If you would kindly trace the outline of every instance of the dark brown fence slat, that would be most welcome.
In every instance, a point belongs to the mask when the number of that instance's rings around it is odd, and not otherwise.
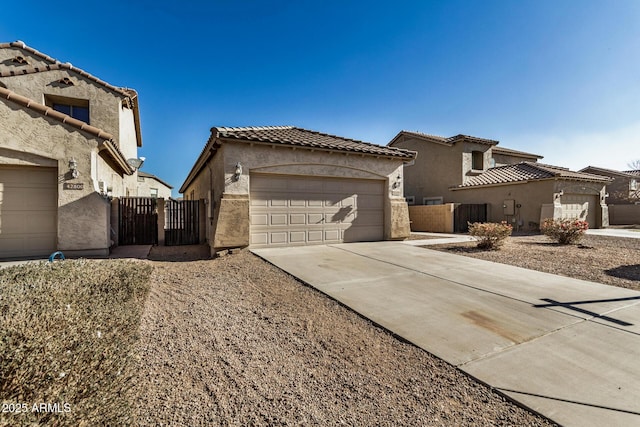
[[[487,222],[487,204],[461,204],[455,207],[454,218],[454,231],[460,233],[468,232],[468,223],[481,222]]]
[[[178,245],[186,245],[199,243],[199,201],[187,200],[180,201],[172,200],[168,200],[165,204],[165,245],[169,246]]]
[[[119,204],[119,245],[126,245],[153,244],[158,244],[157,221],[157,200],[152,198],[132,197],[125,197],[120,199]]]

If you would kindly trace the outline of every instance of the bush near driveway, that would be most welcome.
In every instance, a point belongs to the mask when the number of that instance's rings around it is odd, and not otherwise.
[[[578,242],[583,236],[588,227],[588,222],[580,219],[570,219],[556,220],[548,218],[543,221],[541,226],[541,230],[543,234],[562,245],[573,244]]]
[[[493,250],[498,249],[503,245],[505,241],[512,233],[512,226],[504,221],[500,223],[469,223],[469,234],[474,237],[478,238],[477,247],[481,249]]]
[[[87,425],[131,425],[133,421],[127,398],[127,392],[132,374],[133,345],[137,339],[139,321],[148,290],[151,267],[146,263],[116,260],[94,261],[80,260],[30,264],[0,270],[0,399],[4,409],[0,414],[0,425]]]

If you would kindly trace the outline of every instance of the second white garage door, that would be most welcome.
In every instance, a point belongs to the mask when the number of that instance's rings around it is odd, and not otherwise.
[[[250,244],[254,247],[302,245],[382,240],[384,236],[384,180],[375,180],[250,174],[251,221]]]
[[[585,220],[589,223],[589,228],[597,228],[597,215],[596,210],[599,205],[598,200],[598,196],[577,194],[564,194],[561,199],[562,207],[562,219],[572,219],[577,218]]]

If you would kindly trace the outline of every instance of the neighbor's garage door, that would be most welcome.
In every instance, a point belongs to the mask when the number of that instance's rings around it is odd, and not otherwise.
[[[586,218],[590,228],[597,228],[597,215],[596,210],[599,206],[598,201],[599,200],[598,196],[577,194],[566,194],[562,196],[562,218],[565,219],[579,218],[585,220]]]
[[[384,235],[384,182],[380,180],[348,179],[252,174],[250,178],[251,220],[250,242],[253,247],[299,245],[382,240]]]
[[[53,168],[0,166],[0,258],[49,255],[56,249],[57,219],[57,171]]]

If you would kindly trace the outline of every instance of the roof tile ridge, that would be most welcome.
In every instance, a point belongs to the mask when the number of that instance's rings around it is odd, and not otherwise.
[[[5,88],[0,87],[0,94],[3,98],[13,102],[15,102],[25,107],[38,112],[45,116],[51,117],[59,121],[90,133],[95,136],[105,140],[114,141],[114,137],[110,134],[101,129],[90,125],[85,122],[79,120],[65,114],[57,111],[50,107],[39,103]]]
[[[373,143],[352,138],[344,137],[326,133],[318,131],[311,130],[298,127],[294,127],[294,129],[306,132],[314,133],[314,134],[326,137],[334,138],[339,139],[345,141],[352,142],[365,145],[370,147],[377,148],[381,148],[388,149],[401,152],[412,152],[414,151],[402,148],[394,147],[382,146]]]
[[[24,50],[32,54],[52,63],[56,67],[49,68],[48,66],[46,70],[41,70],[36,67],[31,67],[28,73],[33,73],[38,72],[49,71],[57,69],[67,69],[75,72],[97,83],[125,96],[131,97],[132,95],[129,88],[117,87],[87,72],[80,68],[74,66],[69,62],[64,63],[29,46],[22,41],[19,40],[14,42],[0,44],[0,48],[16,47]],[[134,95],[137,96],[137,91]]]
[[[440,135],[430,134],[418,131],[402,130],[401,133],[407,133],[421,136],[425,137],[438,139],[445,140],[448,138]]]

